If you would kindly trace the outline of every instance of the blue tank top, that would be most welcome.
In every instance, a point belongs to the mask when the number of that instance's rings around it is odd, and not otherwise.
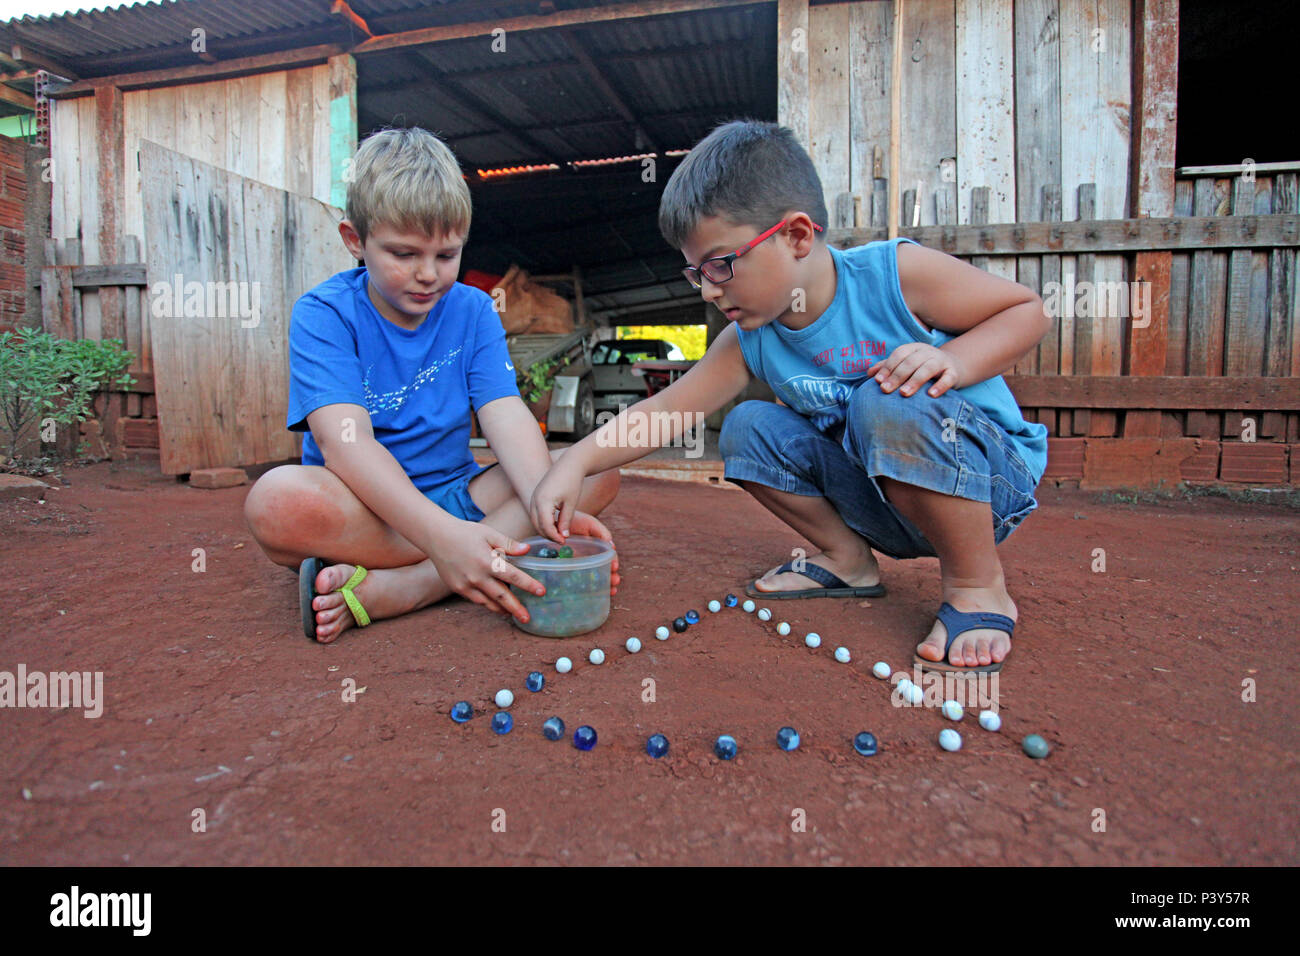
[[[867,369],[907,342],[920,342],[938,347],[957,336],[938,330],[928,330],[913,316],[903,300],[897,268],[897,244],[913,240],[899,238],[841,250],[827,245],[836,269],[836,289],[832,303],[820,317],[804,329],[792,330],[774,321],[752,331],[736,329],[744,358],[753,375],[766,381],[783,403],[809,418],[823,432],[834,431],[844,419],[849,397],[856,386],[867,378]],[[1001,375],[954,391],[1004,430],[1037,482],[1041,479],[1047,463],[1047,426],[1026,422]]]

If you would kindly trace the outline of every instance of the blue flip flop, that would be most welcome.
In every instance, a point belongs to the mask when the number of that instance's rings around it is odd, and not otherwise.
[[[754,588],[754,581],[746,586],[745,592],[749,597],[771,600],[784,600],[810,598],[858,598],[881,597],[887,593],[886,588],[880,584],[870,586],[854,587],[826,569],[805,560],[802,570],[795,570],[793,562],[787,562],[778,569],[777,573],[794,572],[802,575],[818,583],[822,587],[796,590],[778,591],[764,591]]]
[[[968,673],[992,673],[1000,670],[1003,662],[992,662],[987,665],[964,666],[949,664],[948,653],[955,639],[966,631],[981,629],[1001,630],[1012,637],[1016,623],[1007,616],[992,612],[960,612],[945,601],[939,609],[938,618],[945,626],[947,633],[943,661],[932,661],[914,654],[914,662],[924,670],[961,674]]]

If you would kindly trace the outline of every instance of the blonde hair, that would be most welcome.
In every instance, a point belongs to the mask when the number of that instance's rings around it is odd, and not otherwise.
[[[354,159],[347,191],[346,214],[363,243],[372,228],[380,224],[388,224],[400,229],[418,229],[431,236],[468,233],[471,217],[471,197],[458,162],[449,148],[432,133],[417,127],[406,129],[383,129],[366,138],[360,146]]]

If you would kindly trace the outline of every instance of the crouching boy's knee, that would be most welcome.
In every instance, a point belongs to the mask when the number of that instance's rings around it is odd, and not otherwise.
[[[729,412],[724,420],[719,436],[719,453],[725,459],[738,456],[760,428],[759,423],[764,413],[773,407],[772,403],[759,400],[748,400],[741,403]]]

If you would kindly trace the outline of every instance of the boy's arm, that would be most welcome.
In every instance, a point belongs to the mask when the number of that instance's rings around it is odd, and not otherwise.
[[[544,590],[538,582],[499,557],[501,553],[520,554],[528,549],[485,524],[458,520],[421,494],[388,449],[374,438],[368,411],[360,405],[332,404],[313,410],[306,419],[328,469],[335,473],[362,502],[381,519],[431,558],[443,582],[467,599],[501,613],[508,613],[525,622],[529,617],[516,597],[509,591],[508,583],[541,595]]]
[[[519,396],[507,396],[488,402],[476,411],[481,432],[496,456],[519,500],[526,504],[530,499],[535,488],[551,465],[550,454],[536,419]]]
[[[975,384],[1007,370],[1042,339],[1052,324],[1039,297],[1025,286],[996,276],[940,252],[905,242],[896,246],[900,285],[906,305],[925,325],[957,336],[937,348],[918,342],[900,346],[889,357],[867,369],[887,392],[899,387],[903,395],[910,395],[931,379],[938,378],[928,392],[934,397],[949,389]]]
[[[703,356],[686,374],[662,391],[630,407],[564,453],[533,492],[531,509],[533,523],[544,535],[561,540],[569,535],[569,525],[583,478],[634,461],[677,436],[678,431],[697,413],[706,417],[739,394],[748,385],[751,376],[742,354],[735,326],[729,323]],[[667,435],[658,426],[659,421],[677,424]],[[620,438],[627,438],[644,434],[645,441],[620,443]],[[639,415],[650,427],[630,428]]]

